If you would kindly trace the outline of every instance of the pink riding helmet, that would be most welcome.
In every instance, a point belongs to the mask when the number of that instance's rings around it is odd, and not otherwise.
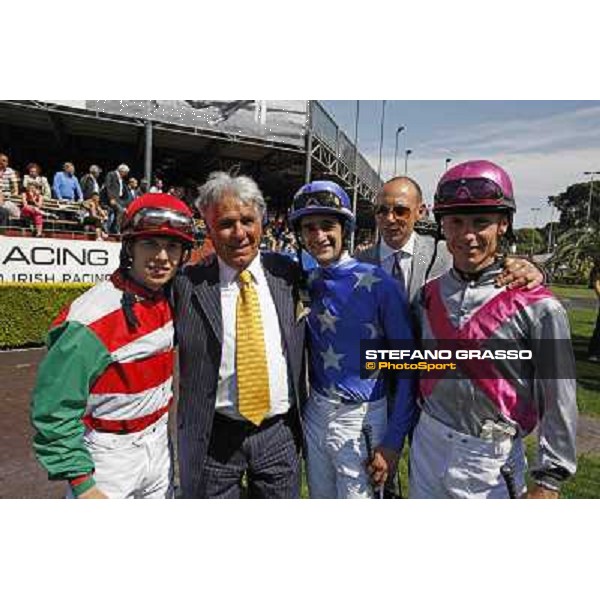
[[[512,182],[506,171],[499,166],[489,161],[483,160],[475,160],[459,164],[448,170],[439,181],[435,194],[433,211],[436,217],[455,212],[491,210],[508,212],[512,215],[516,210]]]

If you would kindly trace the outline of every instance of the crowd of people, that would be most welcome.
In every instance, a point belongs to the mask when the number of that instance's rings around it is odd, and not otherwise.
[[[32,405],[35,454],[52,479],[66,481],[71,498],[173,498],[173,459],[167,426],[172,398],[174,345],[178,345],[179,377],[177,424],[180,496],[190,498],[298,498],[302,457],[305,461],[310,498],[366,498],[395,493],[392,483],[403,444],[410,441],[410,498],[558,498],[561,485],[575,473],[575,375],[564,368],[573,361],[572,349],[552,342],[570,339],[566,311],[543,285],[543,274],[529,261],[505,256],[504,241],[510,238],[516,204],[510,176],[501,167],[487,161],[471,161],[449,169],[437,185],[433,211],[446,239],[418,234],[413,227],[424,211],[421,189],[415,180],[400,176],[386,182],[375,198],[375,218],[382,237],[353,256],[348,252],[355,222],[347,193],[333,181],[314,181],[302,187],[294,196],[288,221],[275,217],[265,227],[266,201],[257,183],[249,177],[216,172],[200,187],[196,203],[215,251],[200,262],[182,269],[194,240],[194,215],[187,204],[169,194],[142,194],[123,209],[121,265],[109,280],[95,286],[62,311],[49,332],[49,350],[39,369]],[[402,376],[380,367],[364,377],[360,339],[369,339],[385,348],[396,339],[419,345],[449,340],[483,346],[501,341],[520,347],[544,346],[545,353],[516,370],[513,363],[458,361],[459,378]],[[526,489],[523,439],[536,428],[540,434],[536,459],[529,471],[533,484]],[[315,261],[310,274],[283,252],[262,252],[264,239],[281,250],[291,244]]]
[[[161,193],[166,192],[191,204],[194,198],[188,196],[187,190],[181,186],[174,186],[164,189],[164,181],[159,177],[154,177],[152,182],[132,176],[128,165],[122,163],[102,177],[103,170],[97,165],[90,165],[87,172],[80,179],[76,173],[75,165],[71,162],[64,162],[62,169],[54,174],[50,183],[38,163],[32,162],[25,166],[22,174],[10,166],[9,156],[5,153],[0,153],[0,226],[8,226],[10,219],[22,219],[33,224],[36,237],[42,235],[44,219],[57,219],[57,214],[43,209],[44,201],[56,200],[59,206],[77,207],[76,219],[83,228],[90,227],[95,231],[97,239],[105,239],[111,234],[119,234],[124,211],[131,202],[144,193]],[[15,199],[21,200],[16,204]]]
[[[184,201],[194,212],[199,231],[197,238],[201,241],[204,236],[204,223],[194,204],[197,197],[197,187],[170,186],[165,188],[163,179],[154,176],[150,186],[148,181],[131,176],[129,165],[121,164],[102,177],[103,169],[95,164],[90,165],[87,172],[79,178],[73,163],[65,162],[61,171],[56,172],[50,182],[38,164],[33,162],[26,165],[22,173],[10,167],[8,154],[0,153],[0,227],[8,226],[11,219],[22,219],[32,224],[36,236],[42,236],[44,220],[59,218],[56,213],[44,209],[44,201],[55,200],[62,206],[77,206],[76,220],[83,229],[89,228],[94,231],[97,240],[103,240],[120,233],[122,218],[127,207],[133,200],[146,193],[166,193]],[[286,216],[276,213],[267,215],[261,249],[296,256],[297,246],[295,238],[287,223]],[[21,202],[15,203],[12,199],[18,198]]]

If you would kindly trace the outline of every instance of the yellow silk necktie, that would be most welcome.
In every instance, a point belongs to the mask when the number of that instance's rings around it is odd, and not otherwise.
[[[268,372],[264,337],[258,295],[253,283],[251,274],[245,270],[238,275],[241,285],[236,308],[236,361],[238,396],[238,408],[240,415],[249,420],[256,425],[260,425],[270,408],[270,394]]]

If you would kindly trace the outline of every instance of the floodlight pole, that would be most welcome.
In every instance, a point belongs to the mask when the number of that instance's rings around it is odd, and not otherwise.
[[[306,146],[305,178],[304,176],[305,183],[309,183],[311,181],[312,163],[312,116],[311,103],[310,99],[307,103],[307,123]]]
[[[353,193],[352,212],[356,219],[357,211],[358,189],[358,175],[357,171],[358,161],[358,132],[360,108],[360,102],[358,99],[356,103],[355,130],[354,141],[354,184]],[[353,253],[355,246],[355,230],[353,229],[351,233],[350,252]]]
[[[587,221],[588,227],[590,226],[591,216],[591,212],[592,198],[594,179],[594,175],[600,175],[600,171],[586,171],[583,175],[590,175],[590,185],[588,202],[587,213]]]
[[[398,144],[399,134],[406,129],[405,126],[400,126],[397,128],[396,135],[395,145],[394,160],[394,169],[393,176],[395,177],[397,174],[397,166],[398,148]]]

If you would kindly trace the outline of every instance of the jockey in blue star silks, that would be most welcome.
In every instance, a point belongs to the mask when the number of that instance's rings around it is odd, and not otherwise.
[[[403,378],[392,381],[382,372],[373,371],[374,377],[361,379],[361,338],[378,340],[413,339],[405,290],[379,267],[353,260],[346,249],[355,221],[346,192],[336,183],[325,181],[315,181],[303,186],[295,195],[289,220],[300,244],[319,264],[308,277],[311,308],[308,318],[309,375],[310,393],[303,416],[308,484],[311,498],[373,498],[373,488],[383,485],[391,466],[395,465],[407,434],[413,425],[417,413],[412,380]],[[389,394],[394,396],[394,407],[388,422],[387,407]],[[369,457],[369,441],[374,449]]]

